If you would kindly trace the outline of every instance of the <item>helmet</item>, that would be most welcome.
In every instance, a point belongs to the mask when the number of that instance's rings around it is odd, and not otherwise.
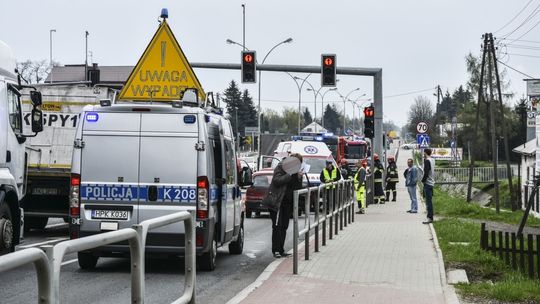
[[[388,162],[392,161],[396,161],[395,160],[394,156],[389,156],[387,157],[388,161]]]
[[[373,158],[376,162],[377,160],[378,162],[379,158],[378,154],[374,154]]]
[[[347,165],[348,163],[349,162],[345,159],[343,159],[340,161],[341,165]]]
[[[367,159],[362,159],[361,162],[362,165],[367,165],[368,163]]]

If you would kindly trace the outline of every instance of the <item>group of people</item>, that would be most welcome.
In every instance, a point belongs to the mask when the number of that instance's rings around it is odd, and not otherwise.
[[[392,197],[392,201],[396,202],[397,196],[396,185],[399,181],[399,175],[394,156],[389,156],[386,177],[384,173],[384,168],[378,155],[374,153],[373,157],[374,165],[374,171],[371,175],[367,159],[360,160],[356,165],[358,169],[354,175],[350,169],[346,160],[341,160],[339,169],[335,167],[332,161],[327,161],[325,166],[320,175],[320,179],[324,184],[335,182],[341,179],[353,179],[358,207],[357,214],[364,214],[366,210],[366,187],[369,177],[373,178],[374,185],[373,202],[377,204],[383,204]],[[302,188],[302,180],[303,172],[300,170],[290,173],[285,170],[281,162],[275,169],[267,198],[272,201],[272,208],[269,208],[272,222],[272,251],[275,258],[287,257],[289,254],[284,251],[284,244],[293,206],[293,192]],[[422,181],[427,212],[427,219],[423,224],[430,224],[433,220],[433,211],[432,198],[433,194],[435,161],[431,157],[432,149],[424,149],[424,160]],[[406,212],[411,213],[418,213],[418,204],[416,195],[419,172],[412,159],[407,159],[408,168],[403,173],[411,202],[411,208]],[[301,164],[303,157],[296,153],[289,155]],[[383,189],[383,177],[387,187]]]

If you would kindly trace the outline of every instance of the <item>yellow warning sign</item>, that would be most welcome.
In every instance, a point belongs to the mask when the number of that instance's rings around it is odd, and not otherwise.
[[[163,20],[157,31],[133,70],[119,95],[119,99],[126,100],[165,101],[180,100],[185,89],[192,88],[198,91],[200,100],[205,100],[205,93],[192,68],[186,58],[182,50],[170,28],[165,20]]]

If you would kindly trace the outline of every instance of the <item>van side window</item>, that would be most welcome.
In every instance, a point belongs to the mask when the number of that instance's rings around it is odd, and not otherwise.
[[[7,91],[8,110],[9,121],[11,126],[13,130],[16,134],[22,134],[23,129],[22,128],[22,114],[20,102],[20,93],[10,87]]]
[[[227,184],[234,184],[235,182],[236,162],[236,158],[234,154],[233,146],[232,145],[232,141],[228,140],[225,141],[226,153],[226,176]]]

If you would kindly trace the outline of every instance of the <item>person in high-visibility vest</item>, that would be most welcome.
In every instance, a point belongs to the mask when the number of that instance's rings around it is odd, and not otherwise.
[[[374,154],[374,174],[374,198],[373,196],[374,203],[380,204],[384,204],[385,202],[385,195],[383,185],[384,168],[380,161],[378,154]]]
[[[320,175],[320,181],[326,184],[337,181],[341,179],[341,174],[339,169],[334,166],[332,160],[326,160],[326,167],[322,171]],[[337,189],[335,185],[332,186],[328,185],[326,187],[327,193],[326,200],[327,198],[326,207],[328,212],[337,205],[337,191],[332,191],[333,195],[328,194],[328,190]],[[330,205],[330,198],[332,197],[333,201],[333,205]]]
[[[358,214],[365,214],[366,204],[365,189],[367,173],[367,161],[368,160],[364,159],[360,161],[355,165],[359,168],[358,169],[354,177],[354,184],[356,192],[356,197],[359,211],[355,212]]]
[[[349,179],[353,178],[353,174],[351,169],[349,167],[348,162],[346,159],[342,159],[340,162],[341,167],[340,168],[340,172],[343,179]]]
[[[392,201],[395,202],[396,200],[397,193],[396,189],[396,185],[399,181],[399,175],[396,163],[395,162],[394,156],[389,156],[388,159],[388,163],[386,179],[386,201],[389,201],[391,191],[393,197]]]

